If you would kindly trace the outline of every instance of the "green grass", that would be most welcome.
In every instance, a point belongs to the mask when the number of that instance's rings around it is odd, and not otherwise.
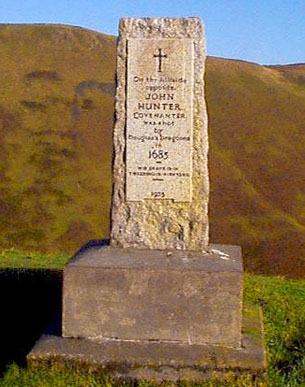
[[[0,386],[11,387],[23,386],[32,387],[44,387],[48,386],[57,387],[93,387],[102,386],[109,387],[113,385],[110,382],[109,378],[92,374],[86,374],[76,371],[55,367],[48,369],[37,369],[21,370],[17,365],[12,365],[6,374],[4,379],[0,382]]]
[[[261,305],[263,314],[268,365],[268,387],[290,387],[305,386],[305,280],[288,280],[284,278],[245,275],[245,301]],[[84,373],[79,370],[65,369],[55,366],[51,368],[24,369],[12,364],[0,382],[0,387],[21,386],[35,387],[39,386],[54,387],[64,386],[68,387],[103,386],[108,387],[120,385],[130,386],[130,383],[115,382],[105,375],[97,375],[93,373]],[[219,386],[235,387],[266,386],[263,382],[259,381],[254,385],[249,378],[245,377],[236,381],[230,380],[225,382],[209,381],[195,385],[205,387]],[[153,386],[148,383],[139,383],[141,387]],[[186,386],[181,382],[179,386]],[[169,386],[172,384],[164,384]]]
[[[281,387],[305,386],[305,280],[288,280],[284,278],[247,275],[245,283],[245,300],[260,304],[262,308],[265,333],[268,367],[269,386]]]
[[[28,268],[35,269],[49,269],[58,270],[62,269],[71,257],[71,254],[60,253],[56,254],[47,254],[32,252],[24,252],[13,249],[8,250],[4,250],[0,251],[0,269],[11,268],[20,268],[24,269]]]
[[[52,366],[51,368],[33,369],[22,370],[17,365],[12,365],[7,372],[5,377],[0,383],[0,387],[15,387],[19,386],[34,387],[113,387],[122,386],[131,387],[135,385],[130,382],[118,381],[111,380],[107,375],[97,375],[93,373],[84,373],[79,370],[74,370],[67,368],[62,368],[58,366]],[[216,381],[206,381],[199,383],[187,383],[181,382],[177,383],[165,382],[161,384],[164,387],[176,386],[183,387],[248,387],[252,386],[259,387],[264,387],[267,385],[263,382],[251,383],[251,377],[245,376],[236,381],[229,378],[226,382]],[[137,384],[137,387],[150,387],[157,386],[159,385],[149,382],[141,381]]]

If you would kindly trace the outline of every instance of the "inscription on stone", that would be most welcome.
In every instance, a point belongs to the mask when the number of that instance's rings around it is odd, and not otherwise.
[[[192,171],[193,99],[193,39],[148,39],[130,38],[127,42],[128,57],[127,66],[127,119],[126,142],[126,195],[127,201],[142,201],[146,199],[172,199],[176,202],[190,202],[192,195]]]

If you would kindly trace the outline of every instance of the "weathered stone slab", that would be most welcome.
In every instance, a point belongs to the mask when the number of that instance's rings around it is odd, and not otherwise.
[[[135,340],[140,342],[157,341],[191,344],[214,344],[241,347],[242,300],[243,284],[241,250],[236,246],[216,245],[214,254],[173,250],[169,251],[158,251],[135,249],[122,249],[109,247],[95,248],[77,256],[66,266],[64,273],[63,304],[63,337],[84,337],[97,340],[105,339]],[[223,255],[216,252],[223,251]]]
[[[126,18],[121,20],[118,48],[116,105],[116,120],[114,132],[114,155],[111,245],[115,247],[131,247],[149,249],[184,249],[198,251],[206,250],[208,243],[208,219],[207,214],[209,189],[207,159],[208,144],[207,129],[207,116],[204,95],[204,81],[205,45],[201,21],[197,18],[176,19],[172,18],[148,18],[142,19]]]
[[[245,318],[243,322],[243,331],[242,346],[238,348],[223,347],[221,346],[151,342],[143,343],[133,341],[107,340],[96,341],[85,339],[61,338],[54,336],[43,336],[36,344],[27,358],[28,365],[32,367],[53,363],[71,365],[97,372],[106,372],[110,377],[122,379],[165,381],[199,381],[205,378],[232,379],[232,375],[238,376],[249,375],[249,382],[257,378],[263,378],[266,370],[266,364],[262,333],[262,327],[258,308],[248,305],[247,308],[251,308],[251,318]]]

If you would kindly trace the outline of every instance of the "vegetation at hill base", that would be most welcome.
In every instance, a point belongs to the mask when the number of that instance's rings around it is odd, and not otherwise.
[[[262,386],[277,387],[296,387],[305,385],[305,280],[289,280],[282,277],[274,277],[260,276],[248,274],[245,279],[245,301],[261,305],[263,316],[268,366],[267,375],[267,381],[259,380],[252,384],[251,378],[245,376],[235,381],[233,377],[225,382],[215,381],[209,381],[195,384],[191,383],[187,386],[209,387],[215,386],[240,387]],[[46,387],[57,386],[81,387],[90,386],[103,386],[108,387],[121,385],[130,386],[132,384],[112,381],[107,375],[99,375],[92,373],[85,373],[79,370],[58,367],[33,369],[21,368],[16,365],[11,365],[0,381],[0,387],[16,387],[20,386],[35,387],[42,386]],[[139,386],[152,386],[154,384],[142,382]],[[187,385],[180,382],[181,387]]]
[[[59,253],[55,254],[49,253],[29,252],[22,252],[12,248],[10,250],[6,250],[0,251],[0,269],[18,268],[23,269],[40,269],[59,270],[63,269],[65,265],[71,257],[68,253]]]
[[[114,107],[114,86],[116,38],[81,28],[59,25],[2,25],[0,29],[1,71],[0,118],[0,248],[5,249],[16,248],[25,251],[72,253],[90,239],[108,238],[111,192],[111,170],[112,134]],[[305,111],[305,65],[266,66],[240,61],[208,57],[206,69],[206,91],[209,116],[211,193],[210,200],[211,242],[243,245],[246,269],[257,273],[286,275],[292,277],[305,276],[305,234],[305,165],[304,161],[305,141],[304,121]]]

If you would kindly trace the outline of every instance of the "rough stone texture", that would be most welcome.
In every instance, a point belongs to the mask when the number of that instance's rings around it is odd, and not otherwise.
[[[63,337],[83,337],[97,340],[105,339],[135,340],[140,342],[153,341],[173,342],[189,344],[214,344],[241,347],[242,299],[243,283],[241,252],[239,246],[212,245],[214,253],[207,253],[171,250],[172,251],[159,251],[105,247],[101,248],[92,248],[74,258],[66,267],[64,273],[63,304]]]
[[[209,189],[207,159],[208,146],[207,123],[207,116],[204,98],[204,80],[205,46],[202,22],[197,18],[176,19],[172,18],[147,18],[143,19],[125,18],[120,21],[120,34],[118,43],[117,60],[116,122],[114,132],[114,154],[111,241],[113,247],[130,247],[146,249],[184,249],[198,251],[205,250],[208,245],[208,218],[207,214]],[[126,97],[127,78],[127,48],[129,39],[150,39],[162,43],[161,39],[180,40],[182,44],[185,39],[191,39],[193,47],[193,60],[189,65],[193,65],[192,100],[193,107],[192,112],[192,142],[191,179],[191,202],[176,202],[170,199],[146,199],[142,201],[126,201],[126,194],[126,108],[128,101],[128,92]],[[157,68],[154,76],[158,75]]]
[[[122,379],[139,379],[159,381],[176,381],[180,380],[193,381],[199,381],[205,378],[217,377],[223,379],[228,376],[232,379],[232,374],[236,376],[247,374],[252,376],[252,380],[264,376],[266,368],[266,364],[262,332],[261,320],[258,308],[248,305],[243,324],[242,348],[232,348],[208,345],[189,345],[173,343],[153,343],[125,342],[117,340],[98,342],[86,339],[61,338],[54,336],[43,336],[36,344],[26,359],[31,367],[46,365],[52,363],[72,365],[96,372],[105,372],[112,377]]]

